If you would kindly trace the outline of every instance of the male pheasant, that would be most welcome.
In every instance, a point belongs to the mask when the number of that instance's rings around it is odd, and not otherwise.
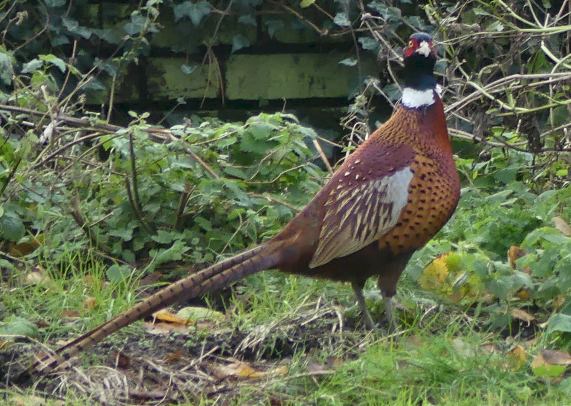
[[[365,281],[372,276],[378,276],[378,284],[384,299],[387,319],[394,324],[391,299],[395,295],[397,282],[413,252],[426,244],[450,218],[458,202],[460,185],[452,154],[443,108],[433,73],[436,57],[432,39],[427,33],[412,34],[404,52],[403,89],[402,98],[388,121],[378,129],[342,164],[312,201],[275,237],[259,246],[216,264],[168,286],[135,306],[57,350],[58,357],[48,357],[38,360],[27,373],[53,369],[65,360],[123,327],[183,298],[192,298],[223,287],[248,275],[271,268],[306,276],[351,282],[366,325],[373,329],[374,324],[366,308],[362,290]]]

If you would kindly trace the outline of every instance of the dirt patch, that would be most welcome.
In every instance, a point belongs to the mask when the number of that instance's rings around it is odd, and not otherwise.
[[[305,306],[292,314],[246,331],[234,330],[222,327],[211,331],[190,331],[186,333],[152,334],[147,331],[142,333],[116,337],[98,345],[77,359],[73,359],[67,368],[49,376],[33,379],[35,389],[56,398],[67,398],[67,393],[71,390],[85,399],[112,404],[197,402],[199,398],[231,398],[244,386],[281,378],[288,370],[291,357],[295,354],[311,355],[329,349],[329,353],[351,358],[361,351],[363,341],[371,335],[359,328],[355,329],[356,320],[349,320],[347,326],[335,306],[318,301]],[[38,346],[25,343],[15,343],[6,351],[0,353],[0,377],[3,383],[29,360],[29,355],[39,351]]]

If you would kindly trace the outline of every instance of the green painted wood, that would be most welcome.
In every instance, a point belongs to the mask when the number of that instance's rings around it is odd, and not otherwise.
[[[184,64],[194,65],[191,63],[187,62],[185,58],[164,58],[150,58],[149,62],[146,67],[147,88],[149,96],[153,100],[176,99],[180,97],[185,98],[214,98],[218,97],[220,90],[219,72],[216,65],[200,65],[196,64],[196,68],[189,74],[184,73],[181,67]]]
[[[338,64],[346,55],[339,54],[274,54],[272,55],[235,55],[230,58],[226,66],[226,84],[225,95],[228,100],[241,99],[248,100],[294,98],[320,98],[347,97],[359,83],[357,68]],[[369,59],[363,65],[363,74],[373,75],[376,73],[375,60]]]

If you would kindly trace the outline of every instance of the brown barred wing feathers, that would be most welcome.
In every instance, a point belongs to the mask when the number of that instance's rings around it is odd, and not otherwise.
[[[357,153],[349,159],[329,182],[330,191],[324,205],[324,215],[320,232],[318,245],[309,265],[311,269],[325,264],[336,258],[345,257],[358,251],[379,239],[396,225],[403,209],[407,205],[409,185],[413,177],[413,172],[409,165],[413,161],[414,153],[408,146],[384,146],[379,143],[371,142],[366,149],[361,149],[369,157],[364,157]],[[367,162],[368,166],[360,165],[362,161]]]

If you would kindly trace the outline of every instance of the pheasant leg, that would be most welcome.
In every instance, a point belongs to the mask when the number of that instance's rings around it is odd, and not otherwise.
[[[375,324],[366,306],[365,299],[363,293],[364,281],[359,282],[353,282],[352,285],[357,301],[360,310],[362,315],[363,321],[368,329],[373,330],[375,329]]]

